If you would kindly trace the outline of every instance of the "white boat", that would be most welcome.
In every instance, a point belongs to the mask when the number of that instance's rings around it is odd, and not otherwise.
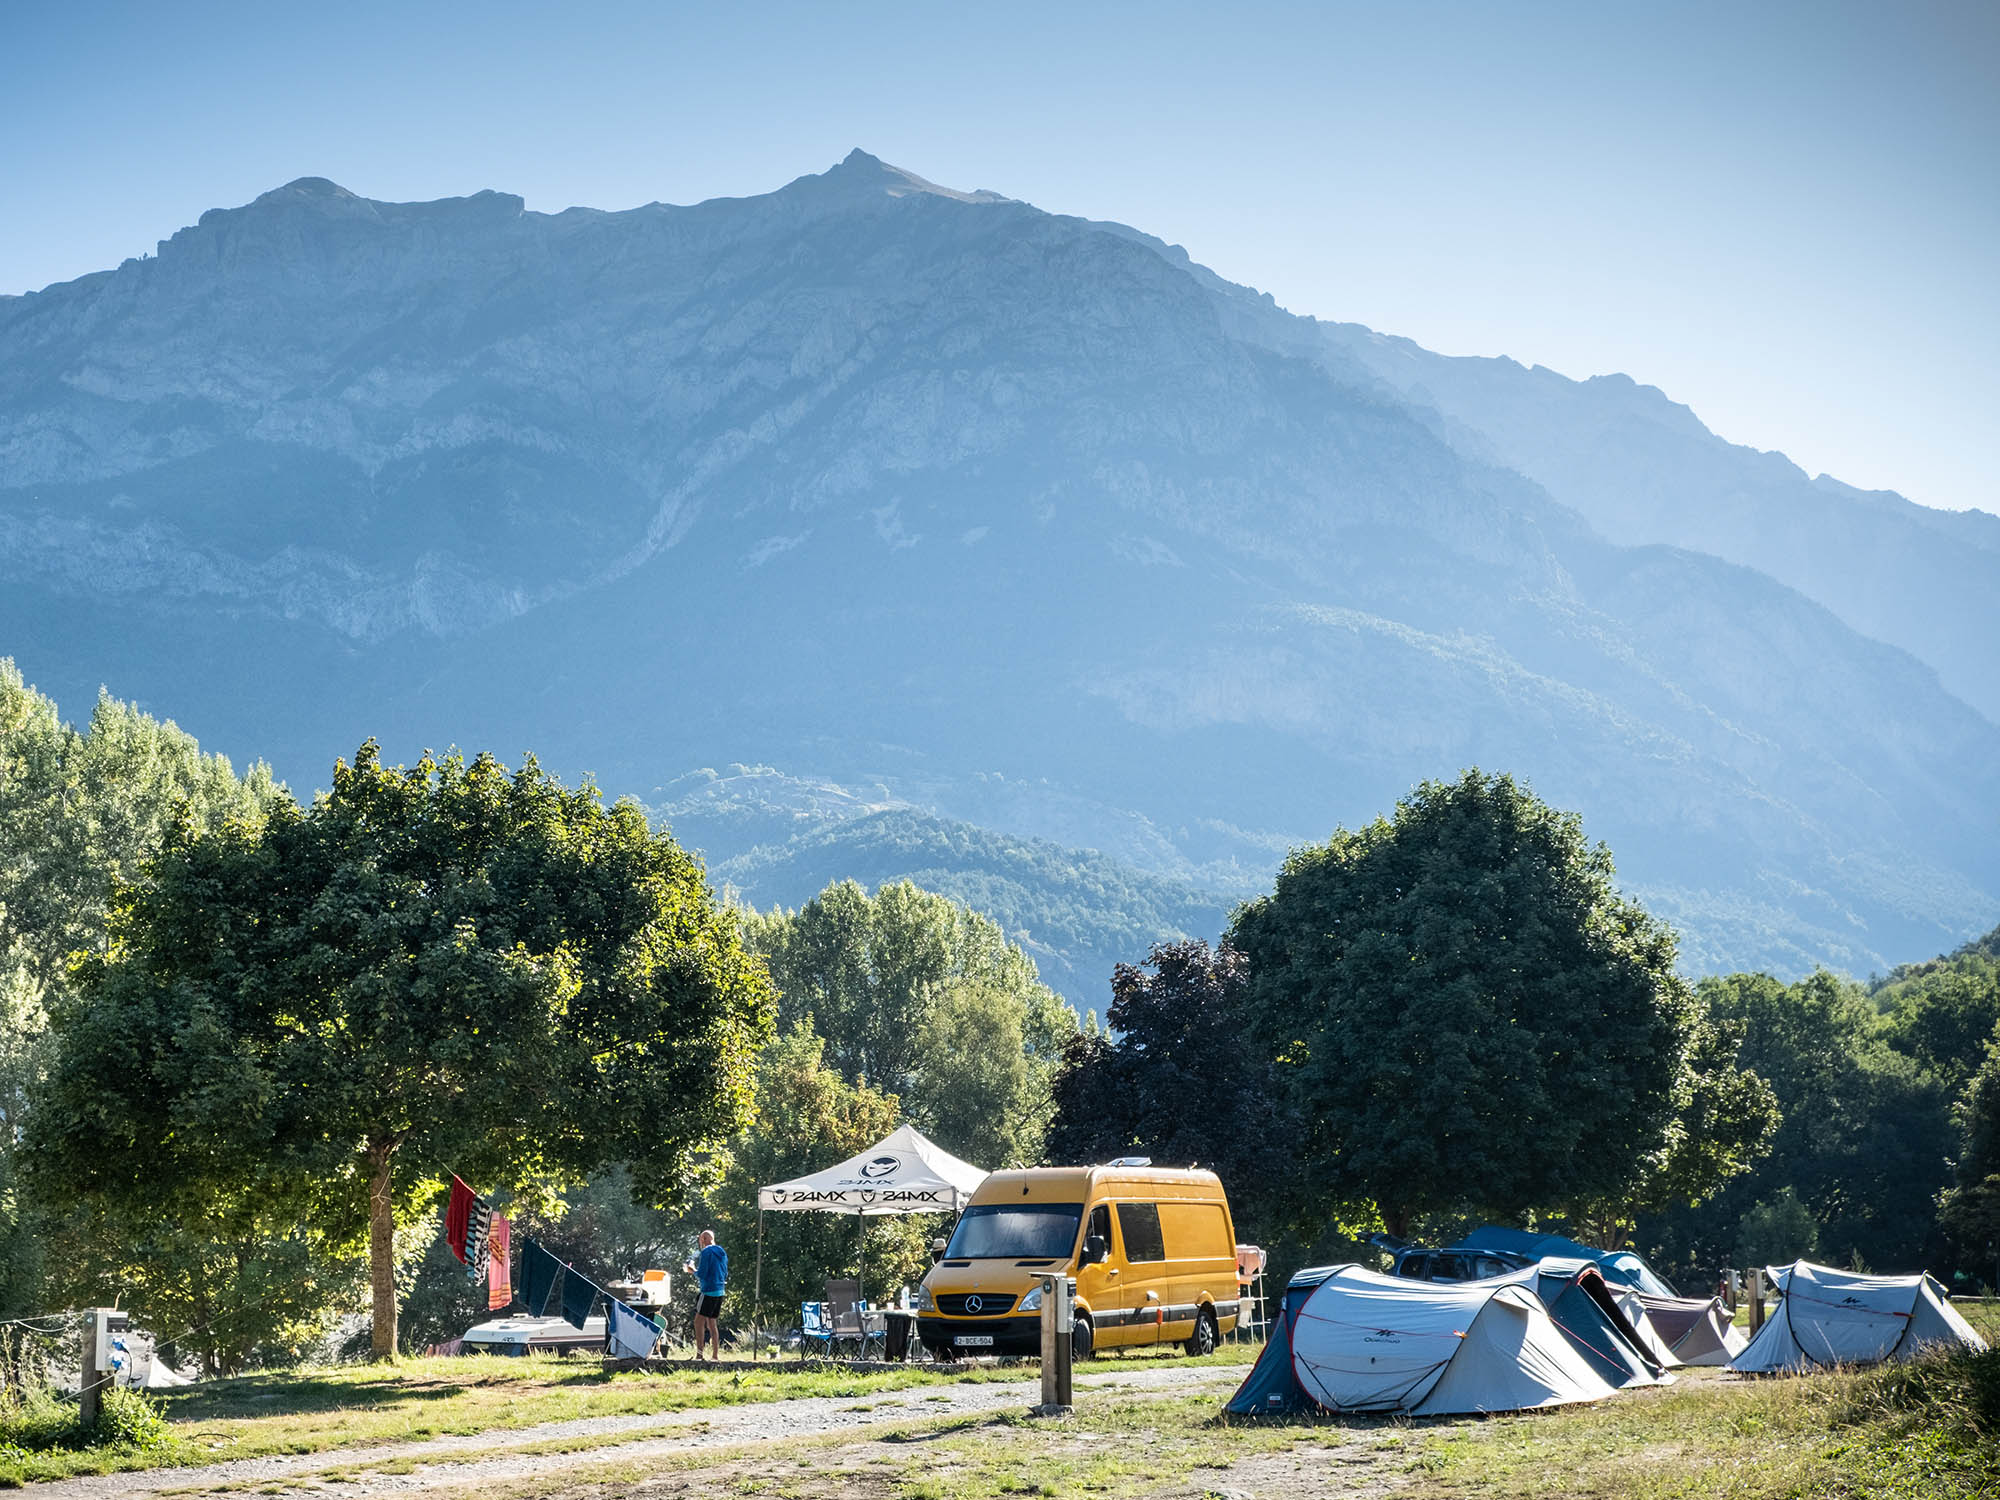
[[[602,1316],[590,1316],[580,1329],[560,1317],[532,1317],[523,1315],[497,1318],[471,1327],[461,1338],[461,1351],[466,1354],[483,1353],[517,1357],[539,1352],[567,1353],[574,1352],[602,1353],[606,1339],[606,1319]]]

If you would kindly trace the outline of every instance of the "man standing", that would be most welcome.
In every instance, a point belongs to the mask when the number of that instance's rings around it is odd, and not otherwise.
[[[714,1358],[719,1362],[721,1357],[719,1319],[728,1271],[728,1254],[717,1242],[713,1231],[704,1229],[699,1235],[697,1256],[683,1268],[697,1277],[698,1298],[694,1323],[695,1359],[702,1360],[705,1340],[713,1340]]]

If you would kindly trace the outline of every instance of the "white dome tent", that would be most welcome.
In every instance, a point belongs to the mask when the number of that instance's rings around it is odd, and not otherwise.
[[[763,1213],[807,1211],[855,1214],[858,1234],[868,1217],[959,1211],[988,1174],[937,1146],[907,1122],[872,1146],[845,1161],[810,1175],[758,1189],[759,1231],[755,1299],[760,1308]]]
[[[1766,1272],[1780,1294],[1779,1305],[1731,1367],[1739,1373],[1791,1373],[1840,1365],[1857,1365],[1914,1358],[1923,1348],[1940,1346],[1984,1350],[1988,1345],[1950,1304],[1941,1286],[1927,1275],[1871,1276],[1800,1261]]]
[[[1562,1335],[1533,1289],[1533,1270],[1475,1282],[1435,1283],[1381,1275],[1353,1264],[1299,1273],[1288,1288],[1282,1324],[1228,1409],[1247,1416],[1316,1409],[1336,1413],[1398,1413],[1416,1416],[1517,1410],[1600,1400],[1614,1389]]]

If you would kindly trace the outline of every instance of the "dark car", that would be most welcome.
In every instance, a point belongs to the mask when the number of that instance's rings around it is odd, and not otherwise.
[[[1537,1264],[1533,1258],[1511,1252],[1480,1249],[1431,1249],[1409,1245],[1386,1235],[1369,1236],[1369,1241],[1395,1258],[1391,1274],[1416,1280],[1446,1282],[1477,1280],[1508,1274]]]

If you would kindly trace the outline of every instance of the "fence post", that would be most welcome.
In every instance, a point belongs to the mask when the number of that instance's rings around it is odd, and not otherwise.
[[[1763,1273],[1760,1268],[1752,1268],[1748,1274],[1748,1291],[1750,1310],[1749,1324],[1750,1332],[1754,1335],[1761,1327],[1764,1321],[1763,1294],[1764,1296]]]

